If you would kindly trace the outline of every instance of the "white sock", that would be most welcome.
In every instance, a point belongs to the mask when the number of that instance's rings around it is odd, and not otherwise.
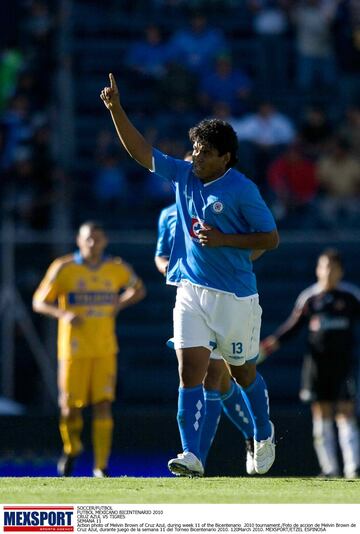
[[[315,418],[313,421],[313,434],[314,446],[322,472],[326,475],[339,475],[339,468],[337,456],[337,451],[335,435],[335,431],[332,419]]]
[[[360,461],[359,434],[359,430],[355,418],[342,418],[337,421],[337,425],[339,438],[339,442],[342,454],[344,466],[344,474],[345,478],[352,478],[359,467]]]

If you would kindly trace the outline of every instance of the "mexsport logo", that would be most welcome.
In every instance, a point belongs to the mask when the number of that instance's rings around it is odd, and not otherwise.
[[[36,506],[3,506],[3,532],[74,532],[74,506]]]

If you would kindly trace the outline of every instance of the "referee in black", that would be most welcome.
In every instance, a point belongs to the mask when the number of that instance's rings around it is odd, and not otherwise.
[[[339,252],[334,249],[326,249],[318,258],[316,269],[317,282],[300,293],[289,317],[273,334],[263,340],[261,347],[263,356],[267,356],[279,348],[281,344],[306,325],[308,330],[308,350],[303,361],[302,380],[300,395],[301,400],[311,403],[314,446],[321,469],[321,475],[328,478],[341,476],[337,456],[337,445],[334,421],[337,427],[339,444],[343,460],[343,474],[346,479],[359,478],[360,453],[359,448],[359,431],[356,420],[356,408],[355,404],[356,388],[355,378],[356,374],[354,351],[355,341],[354,330],[355,322],[360,318],[360,289],[342,280],[343,276],[343,265]]]

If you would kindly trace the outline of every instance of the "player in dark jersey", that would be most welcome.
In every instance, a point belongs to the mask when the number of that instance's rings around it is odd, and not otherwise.
[[[334,420],[337,426],[339,443],[342,454],[345,478],[357,478],[359,474],[359,433],[355,413],[355,395],[354,324],[360,316],[360,288],[342,281],[343,269],[341,257],[336,249],[327,249],[319,255],[316,269],[317,283],[304,290],[297,299],[291,315],[274,333],[261,342],[262,352],[265,356],[278,349],[280,345],[306,325],[308,329],[308,350],[303,362],[300,399],[311,403],[314,446],[323,475],[327,477],[340,476],[338,461]]]

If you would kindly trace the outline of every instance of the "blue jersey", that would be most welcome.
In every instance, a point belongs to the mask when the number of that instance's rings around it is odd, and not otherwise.
[[[276,228],[274,218],[262,198],[255,184],[239,172],[231,168],[222,176],[212,182],[204,183],[192,172],[192,163],[172,158],[154,149],[153,154],[153,171],[174,183],[176,192],[177,217],[174,242],[169,263],[167,282],[171,284],[178,284],[185,279],[196,285],[221,291],[232,293],[239,297],[246,297],[257,293],[256,278],[252,270],[251,250],[229,247],[202,247],[196,232],[206,225],[214,227],[224,233],[234,233],[270,232]]]
[[[155,256],[159,256],[168,258],[170,257],[175,235],[176,219],[177,216],[176,203],[174,203],[161,211],[159,218],[158,225],[158,237],[156,249]]]

